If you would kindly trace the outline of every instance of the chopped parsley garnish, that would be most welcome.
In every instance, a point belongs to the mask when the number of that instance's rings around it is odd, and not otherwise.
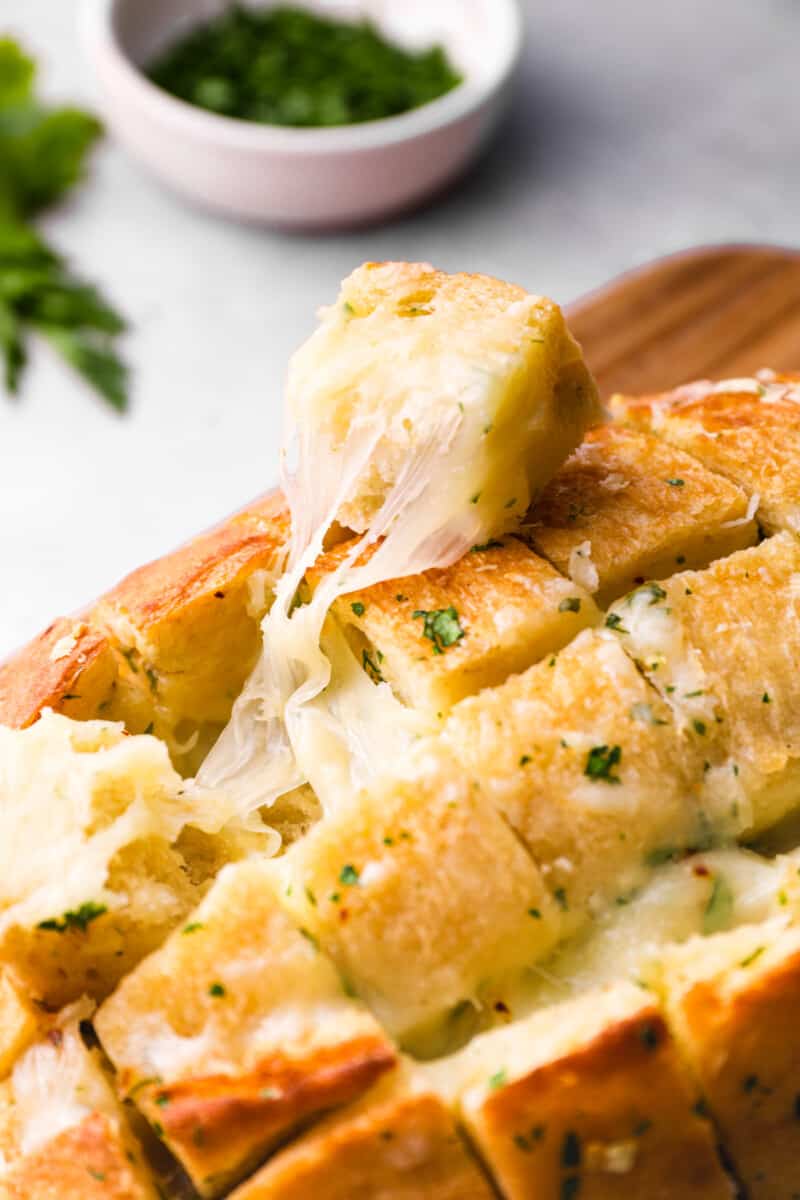
[[[656,867],[678,859],[679,855],[679,851],[675,846],[669,845],[657,847],[647,853],[645,857],[646,866]]]
[[[504,543],[501,541],[492,539],[484,543],[473,546],[471,552],[474,553],[484,552],[493,549],[504,548]]]
[[[700,736],[705,736],[707,732],[707,727],[705,723],[698,719],[693,719],[692,726],[695,732]]]
[[[528,915],[537,920],[541,920],[542,916],[541,911],[537,908],[533,907],[528,909]]]
[[[519,766],[523,767],[529,764],[532,760],[530,755],[525,754],[520,757],[519,762]]]
[[[373,660],[368,651],[365,648],[362,653],[362,664],[363,668],[374,684],[386,682],[379,667]]]
[[[745,968],[753,964],[765,952],[766,948],[765,946],[759,946],[750,954],[740,961],[739,965],[741,968]]]
[[[443,654],[445,649],[455,644],[467,635],[460,624],[457,611],[452,605],[445,609],[428,611],[424,610],[416,610],[413,615],[414,619],[423,619],[423,636],[432,642],[434,654]]]
[[[358,886],[360,881],[359,871],[351,864],[347,864],[341,868],[339,876],[339,882],[345,886]]]
[[[558,611],[562,613],[566,612],[579,613],[581,606],[581,600],[577,597],[570,597],[562,600],[559,604]]]
[[[670,478],[666,481],[671,487],[675,487],[679,488],[685,486],[685,481],[681,478]]]
[[[170,1103],[170,1099],[169,1095],[165,1094],[160,1094],[155,1099],[155,1104],[159,1107],[167,1107]]]
[[[354,614],[358,617],[363,617],[365,610],[365,606],[361,601],[356,601],[351,604],[351,609]]]
[[[649,596],[651,607],[667,597],[667,592],[658,584],[654,582],[650,582],[632,591],[627,598],[627,602],[631,603],[636,596]]]
[[[220,998],[226,996],[226,990],[223,984],[219,982],[213,982],[209,987],[208,991],[209,995],[215,998]]]
[[[237,3],[180,36],[151,63],[148,73],[154,83],[178,99],[221,116],[262,124],[295,127],[343,126],[390,117],[415,109],[449,92],[462,80],[441,46],[410,49],[386,39],[372,22],[343,20],[288,5],[254,9]],[[410,315],[428,311],[424,305],[412,305]]]
[[[319,951],[319,944],[318,940],[310,931],[303,927],[299,928],[300,934],[306,939],[315,950]]]
[[[618,775],[613,774],[614,768],[621,762],[622,754],[622,749],[618,744],[612,747],[601,745],[592,748],[589,752],[584,774],[592,780],[605,782],[611,784],[620,784],[621,780]]]
[[[183,927],[182,932],[184,935],[188,935],[198,931],[204,928],[203,922],[191,922]]]
[[[768,692],[764,692],[762,698],[762,703],[768,704],[771,703],[771,698]]]
[[[69,910],[63,914],[61,919],[49,919],[39,923],[37,928],[47,931],[62,933],[75,928],[85,933],[90,923],[102,916],[108,911],[107,906],[89,901],[83,904],[76,910]]]
[[[713,880],[711,893],[704,913],[703,924],[703,933],[707,936],[721,931],[727,928],[730,923],[735,901],[732,889],[722,876],[716,875]]]
[[[605,623],[606,627],[621,633],[628,633],[628,630],[623,625],[621,616],[616,613],[610,613],[606,618]]]
[[[507,1081],[507,1072],[505,1068],[502,1068],[490,1077],[488,1081],[488,1086],[493,1090],[503,1087]]]
[[[396,602],[401,603],[408,601],[408,597],[402,593],[398,593],[395,597]]]

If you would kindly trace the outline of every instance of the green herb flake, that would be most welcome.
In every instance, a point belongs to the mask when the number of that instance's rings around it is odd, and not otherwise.
[[[106,1175],[102,1172],[92,1168],[87,1168],[87,1172],[90,1177],[99,1182],[106,1182]]]
[[[317,952],[319,949],[319,943],[317,938],[307,928],[300,927],[299,932]]]
[[[365,606],[361,601],[356,601],[351,604],[351,609],[355,616],[360,617],[364,615],[365,610]]]
[[[491,539],[485,543],[473,546],[471,550],[472,553],[479,553],[488,551],[494,549],[500,549],[504,548],[504,542],[497,540]]]
[[[466,636],[465,632],[460,623],[458,613],[452,605],[447,608],[432,611],[416,610],[413,614],[414,619],[423,619],[423,637],[433,642],[433,653],[441,655],[448,648],[454,645]]]
[[[768,692],[764,692],[762,698],[762,703],[767,704],[771,703],[771,698]]]
[[[558,610],[561,613],[568,612],[579,613],[581,608],[581,600],[577,597],[570,597],[564,599],[559,603]]]
[[[685,481],[681,478],[670,478],[666,480],[669,486],[677,488],[681,488],[685,486]]]
[[[542,914],[540,909],[534,907],[528,909],[528,915],[537,920],[542,920]]]
[[[584,772],[587,777],[595,781],[600,781],[610,784],[620,784],[621,780],[618,775],[613,774],[613,769],[621,763],[622,753],[622,748],[618,745],[611,747],[607,745],[600,745],[592,748],[589,752]]]
[[[350,864],[346,864],[341,870],[339,876],[339,882],[345,886],[358,886],[360,881],[359,873],[354,866]]]
[[[379,667],[372,658],[365,648],[362,652],[362,664],[363,668],[374,684],[377,684],[385,682],[383,675]]]
[[[218,998],[223,998],[226,994],[226,990],[223,984],[219,982],[214,982],[209,986],[208,993],[211,997]]]
[[[650,606],[653,606],[662,600],[666,599],[667,595],[666,591],[658,584],[654,582],[650,582],[636,589],[630,593],[626,600],[628,604],[632,603],[635,597],[642,596],[648,596],[650,599]]]
[[[762,956],[766,949],[767,948],[761,945],[739,962],[740,969],[748,967],[757,961]]]
[[[605,622],[605,626],[617,632],[625,634],[629,632],[624,626],[622,622],[622,617],[616,613],[609,613],[606,618]]]
[[[520,757],[519,762],[519,766],[523,767],[529,764],[532,760],[530,755],[525,754]]]
[[[205,925],[201,922],[191,922],[183,927],[182,932],[185,935],[189,935],[203,929]]]
[[[37,927],[42,930],[61,933],[71,930],[87,931],[89,925],[108,911],[107,906],[89,901],[84,903],[76,910],[69,910],[63,914],[61,919],[50,919],[40,922]]]
[[[168,1094],[162,1093],[155,1098],[155,1104],[159,1107],[163,1108],[167,1107],[170,1103],[170,1098]]]
[[[675,846],[667,845],[654,848],[646,854],[645,859],[646,865],[653,867],[657,867],[671,861],[675,861],[679,856],[679,851]]]
[[[703,916],[703,935],[708,936],[726,929],[730,923],[733,912],[735,900],[733,891],[723,876],[717,875],[713,878],[711,893]]]
[[[505,1068],[502,1068],[490,1077],[488,1081],[488,1085],[491,1090],[496,1090],[504,1086],[507,1081],[507,1072]]]
[[[700,736],[705,736],[707,732],[707,725],[701,720],[697,719],[693,719],[692,724],[693,730]]]

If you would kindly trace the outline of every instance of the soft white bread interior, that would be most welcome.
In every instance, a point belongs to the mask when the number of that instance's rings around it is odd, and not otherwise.
[[[79,1004],[51,1020],[47,1035],[28,1049],[18,1061],[10,1078],[0,1085],[0,1196],[5,1200],[154,1200],[159,1194],[140,1145],[135,1140],[103,1070],[99,1053],[86,1047],[80,1032],[80,1015],[91,1013],[91,1005]]]
[[[77,722],[48,712],[24,732],[0,728],[0,952],[9,1006],[13,992],[24,1007],[36,1001],[57,1008],[85,993],[101,999],[197,903],[207,878],[236,847],[236,838],[215,837],[212,830],[223,825],[228,816],[223,798],[196,790],[189,794],[170,762],[165,744],[150,736],[126,736],[121,725],[105,722]]]
[[[355,1000],[309,930],[295,924],[285,912],[279,884],[270,862],[251,861],[226,868],[190,919],[120,984],[98,1013],[96,1025],[102,1044],[117,1070],[120,1090],[132,1099],[180,1161],[202,1196],[217,1196],[252,1169],[278,1143],[315,1116],[357,1097],[395,1063],[395,1051],[372,1016]]]
[[[696,747],[701,747],[708,763],[703,804],[722,821],[727,811],[732,835],[750,835],[770,827],[797,807],[800,790],[800,707],[796,665],[800,658],[800,544],[793,534],[783,533],[717,562],[702,572],[683,572],[659,584],[646,584],[615,604],[606,622],[661,695]]]
[[[645,581],[669,576],[679,568],[696,569],[757,541],[756,521],[748,515],[747,493],[725,478],[703,467],[695,458],[641,431],[605,424],[589,432],[546,489],[524,522],[523,533],[562,573],[589,588],[603,607]]]
[[[686,1069],[655,1000],[632,985],[621,984],[542,1011],[517,1024],[479,1036],[458,1057],[436,1065],[432,1074],[446,1093],[453,1094],[467,1128],[507,1200],[539,1200],[543,1197],[589,1197],[593,1200],[651,1200],[655,1197],[695,1197],[699,1200],[732,1200],[734,1190],[717,1157],[714,1130],[701,1109],[699,1090]]]
[[[800,377],[764,371],[757,378],[728,380],[719,382],[699,381],[666,393],[641,397],[614,396],[609,407],[616,420],[654,432],[665,441],[686,450],[705,465],[742,486],[753,499],[753,508],[762,527],[771,533],[784,529],[800,533]]]
[[[434,496],[443,516],[474,513],[476,526],[499,533],[518,524],[531,501],[601,413],[595,386],[557,306],[547,299],[528,295],[523,289],[480,275],[446,275],[425,264],[367,263],[345,280],[337,303],[323,312],[321,326],[291,360],[288,405],[301,433],[337,451],[360,428],[368,438],[369,467],[338,512],[341,523],[358,532],[365,530],[408,467],[410,449],[422,461],[433,456],[442,459]]]

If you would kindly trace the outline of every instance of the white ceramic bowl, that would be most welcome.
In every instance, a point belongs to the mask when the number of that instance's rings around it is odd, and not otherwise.
[[[323,129],[298,129],[255,124],[212,114],[170,96],[149,82],[140,69],[182,31],[228,7],[226,0],[83,0],[83,35],[98,78],[106,121],[129,150],[165,182],[194,201],[232,216],[292,228],[332,228],[373,222],[416,205],[451,181],[474,158],[498,120],[523,40],[518,0],[284,0],[340,19],[368,17],[390,38],[415,49],[442,43],[465,81],[441,98],[408,113],[363,124]],[[270,6],[255,0],[248,0],[255,7]]]

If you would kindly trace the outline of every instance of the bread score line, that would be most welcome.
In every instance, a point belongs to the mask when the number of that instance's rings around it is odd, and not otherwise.
[[[411,605],[412,639],[390,617],[391,579],[338,598],[321,637],[340,686],[355,670],[381,721],[410,711],[416,719],[403,779],[346,798],[339,768],[319,809],[302,788],[283,800],[287,853],[254,869],[245,828],[217,854],[191,834],[187,860],[208,884],[222,862],[230,862],[201,905],[106,1001],[96,1024],[121,1086],[206,1195],[219,1195],[288,1135],[296,1139],[239,1187],[242,1198],[362,1194],[484,1196],[486,1167],[506,1196],[730,1195],[732,1186],[716,1155],[712,1114],[733,1152],[744,1120],[756,1127],[733,1164],[754,1195],[790,1197],[797,1188],[793,1153],[770,1154],[776,1139],[796,1138],[789,1116],[798,1061],[788,1021],[795,978],[792,884],[750,872],[774,897],[775,912],[740,899],[736,868],[703,861],[704,845],[771,827],[795,809],[792,738],[782,736],[780,720],[749,703],[753,674],[728,679],[740,635],[756,646],[769,637],[780,601],[784,638],[793,646],[795,549],[784,535],[756,547],[753,496],[649,435],[613,428],[587,438],[551,484],[576,498],[546,511],[547,492],[514,536],[500,528],[453,564],[397,580],[399,611]],[[606,604],[641,562],[667,563],[673,555],[686,591],[714,601],[733,578],[746,590],[748,627],[730,632],[722,657],[706,656],[704,622],[676,613],[680,637],[657,651],[705,672],[705,719],[692,709],[703,697],[653,688],[636,669],[622,606],[603,617],[588,597],[603,589]],[[596,628],[547,651],[535,616],[510,603],[510,642],[516,654],[482,690],[493,631],[474,628],[485,610],[503,604],[503,572],[544,577],[534,550],[561,521],[570,591],[562,615],[584,611]],[[647,993],[627,982],[632,964],[615,957],[602,922],[609,912],[644,913],[650,887],[684,869],[684,861],[712,881],[694,913],[654,936]],[[122,655],[112,626],[97,645],[92,624],[50,640],[50,654],[92,674],[109,650],[114,670],[141,676],[132,690],[144,707],[153,705],[149,660],[165,652],[157,605],[151,635],[140,642],[134,623]],[[225,621],[264,605],[280,569],[255,556],[254,587],[238,576],[238,609],[206,589],[226,575],[224,559],[164,606],[163,616],[189,645],[195,613]],[[537,990],[536,966],[559,978],[558,942],[583,946],[597,933],[598,959],[617,968],[563,1004]],[[48,918],[50,937],[92,940],[102,921],[78,906]],[[752,1029],[736,1061],[747,1104],[736,1103],[733,1075],[718,1084],[712,1062],[746,1027]],[[710,997],[705,1011],[727,1012],[714,1059],[703,1060],[707,1026],[689,1016],[698,988]],[[414,707],[422,655],[435,666],[460,662],[434,698]],[[764,660],[771,703],[790,707],[793,683],[778,655]],[[13,1058],[43,1031],[17,989]],[[473,615],[463,621],[445,603],[459,571]],[[761,1075],[752,1064],[768,1049],[771,1012],[782,1030],[780,1054],[767,1053]],[[658,608],[663,598],[643,582],[628,608]],[[677,777],[675,808],[664,805],[651,780]],[[450,1040],[467,1048],[427,1068],[405,1057],[440,1055]],[[346,1011],[373,1044],[337,1037]],[[614,510],[633,535],[614,559]],[[516,864],[501,888],[490,886],[497,862]],[[274,955],[274,990],[266,997],[258,979]],[[331,1105],[339,1111],[297,1139],[297,1131]],[[225,704],[193,713],[194,722],[218,720]],[[235,945],[243,951],[254,986],[243,982]],[[609,470],[599,470],[597,444],[608,446]],[[241,906],[226,902],[227,888],[247,895]],[[161,711],[167,729],[178,728],[166,702]],[[648,508],[666,517],[649,533]],[[734,557],[706,570],[717,552]],[[262,524],[257,537],[281,544]]]

